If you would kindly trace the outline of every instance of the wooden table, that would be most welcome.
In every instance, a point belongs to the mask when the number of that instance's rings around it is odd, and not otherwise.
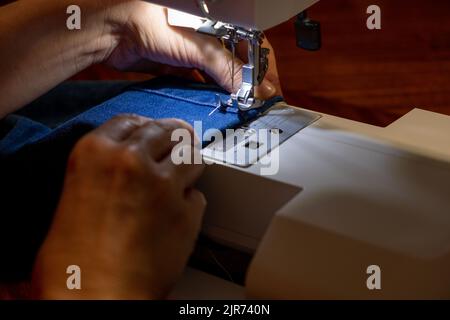
[[[384,126],[416,107],[450,115],[450,0],[436,0],[431,2],[415,0],[340,0],[326,1],[322,0],[309,10],[310,17],[322,23],[323,48],[317,52],[307,52],[295,47],[293,22],[281,24],[266,33],[276,50],[279,66],[280,75],[286,99],[292,104],[335,115],[368,123]],[[382,30],[369,31],[366,26],[366,8],[372,4],[380,5],[382,12]]]

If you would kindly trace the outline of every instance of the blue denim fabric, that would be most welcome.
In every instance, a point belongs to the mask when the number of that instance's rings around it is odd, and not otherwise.
[[[233,128],[257,116],[260,112],[265,110],[282,98],[276,97],[266,102],[265,106],[257,110],[253,110],[243,113],[235,108],[229,107],[225,110],[219,110],[208,116],[216,108],[215,97],[218,93],[224,102],[229,96],[218,87],[195,83],[188,83],[183,80],[175,78],[161,78],[133,86],[121,94],[85,112],[50,131],[46,128],[36,129],[32,132],[30,127],[35,127],[26,121],[21,121],[4,139],[0,140],[0,155],[13,153],[28,142],[49,141],[72,135],[80,128],[87,131],[100,125],[116,115],[127,113],[132,113],[156,119],[167,118],[180,118],[193,125],[195,121],[202,121],[202,128],[204,132],[211,128],[223,131],[228,128]],[[202,132],[197,132],[200,138]],[[203,141],[205,145],[209,141]]]
[[[262,109],[242,113],[233,108],[209,114],[215,107],[215,95],[219,94],[223,100],[228,99],[228,95],[218,87],[172,78],[161,78],[144,83],[132,86],[119,95],[84,112],[53,129],[26,118],[16,116],[12,129],[7,132],[0,141],[0,194],[2,198],[0,221],[0,251],[2,255],[0,266],[0,280],[20,278],[29,273],[35,255],[48,229],[60,195],[68,155],[76,142],[81,136],[118,114],[132,113],[157,119],[162,118],[180,118],[193,125],[195,121],[202,121],[203,131],[213,128],[221,130],[235,127],[253,118],[276,102],[281,100],[280,96],[269,101]]]
[[[4,138],[0,140],[0,154],[4,155],[8,154],[12,154],[26,145],[32,143],[41,139],[45,137],[51,133],[51,129],[41,123],[37,122],[25,117],[16,115],[8,116],[7,122],[8,121],[11,128],[6,134]]]

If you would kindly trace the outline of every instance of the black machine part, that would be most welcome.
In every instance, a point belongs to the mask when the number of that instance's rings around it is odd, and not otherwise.
[[[320,22],[309,19],[306,11],[302,11],[297,17],[295,22],[296,38],[296,43],[298,47],[306,50],[313,51],[318,51],[321,47],[321,27]]]

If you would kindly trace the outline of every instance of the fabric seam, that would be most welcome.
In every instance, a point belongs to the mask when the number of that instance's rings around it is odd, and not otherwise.
[[[149,92],[157,95],[162,96],[180,101],[186,102],[208,107],[211,108],[216,108],[216,105],[209,103],[202,102],[191,99],[181,97],[171,94],[157,91],[153,89],[141,88],[135,87],[131,89],[133,90],[143,92]],[[239,113],[235,109],[231,107],[227,107],[225,111],[230,112],[235,114]]]

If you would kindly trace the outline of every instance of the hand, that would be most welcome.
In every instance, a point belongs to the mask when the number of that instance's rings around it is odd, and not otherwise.
[[[173,165],[170,154],[176,142],[171,142],[171,132],[177,128],[186,128],[194,136],[192,128],[180,120],[165,120],[155,121],[137,116],[121,116],[113,119],[84,137],[76,145],[69,159],[63,192],[50,232],[38,255],[33,276],[33,285],[38,298],[100,298],[105,299],[164,298],[184,269],[199,231],[206,199],[192,186],[203,170],[202,165]],[[78,265],[81,269],[81,290],[68,290],[66,286],[66,268],[70,265]]]
[[[0,118],[29,103],[63,81],[91,65],[104,62],[120,70],[139,71],[146,72],[155,70],[155,65],[180,69],[198,69],[205,72],[216,82],[230,92],[236,92],[241,81],[241,69],[244,61],[237,59],[233,61],[236,74],[233,89],[231,78],[231,53],[215,38],[197,33],[193,30],[171,27],[167,24],[166,10],[160,7],[141,0],[76,0],[82,12],[82,25],[80,30],[69,30],[66,25],[65,15],[68,6],[74,3],[70,0],[49,1],[45,0],[17,1],[0,8],[0,88]],[[281,93],[273,50],[267,40],[263,46],[272,49],[269,58],[269,69],[264,81],[255,93],[258,98],[265,99]],[[247,53],[237,49],[237,56],[245,59]]]
[[[240,46],[237,51],[238,58],[234,59],[235,69],[235,75],[234,88],[232,88],[231,65],[232,55],[228,50],[224,49],[221,43],[215,38],[197,33],[193,30],[168,26],[167,13],[164,8],[141,1],[132,1],[121,5],[113,6],[111,10],[114,20],[124,21],[122,38],[106,60],[107,64],[121,70],[143,71],[154,65],[150,61],[175,67],[190,68],[196,68],[205,72],[224,88],[230,92],[236,92],[241,82],[242,76],[241,70],[244,63],[239,57],[247,57],[246,47]],[[269,42],[265,40],[263,46],[270,49],[269,64],[269,69],[263,82],[256,90],[255,94],[262,99],[267,99],[275,95],[282,95],[281,91],[274,52]]]

